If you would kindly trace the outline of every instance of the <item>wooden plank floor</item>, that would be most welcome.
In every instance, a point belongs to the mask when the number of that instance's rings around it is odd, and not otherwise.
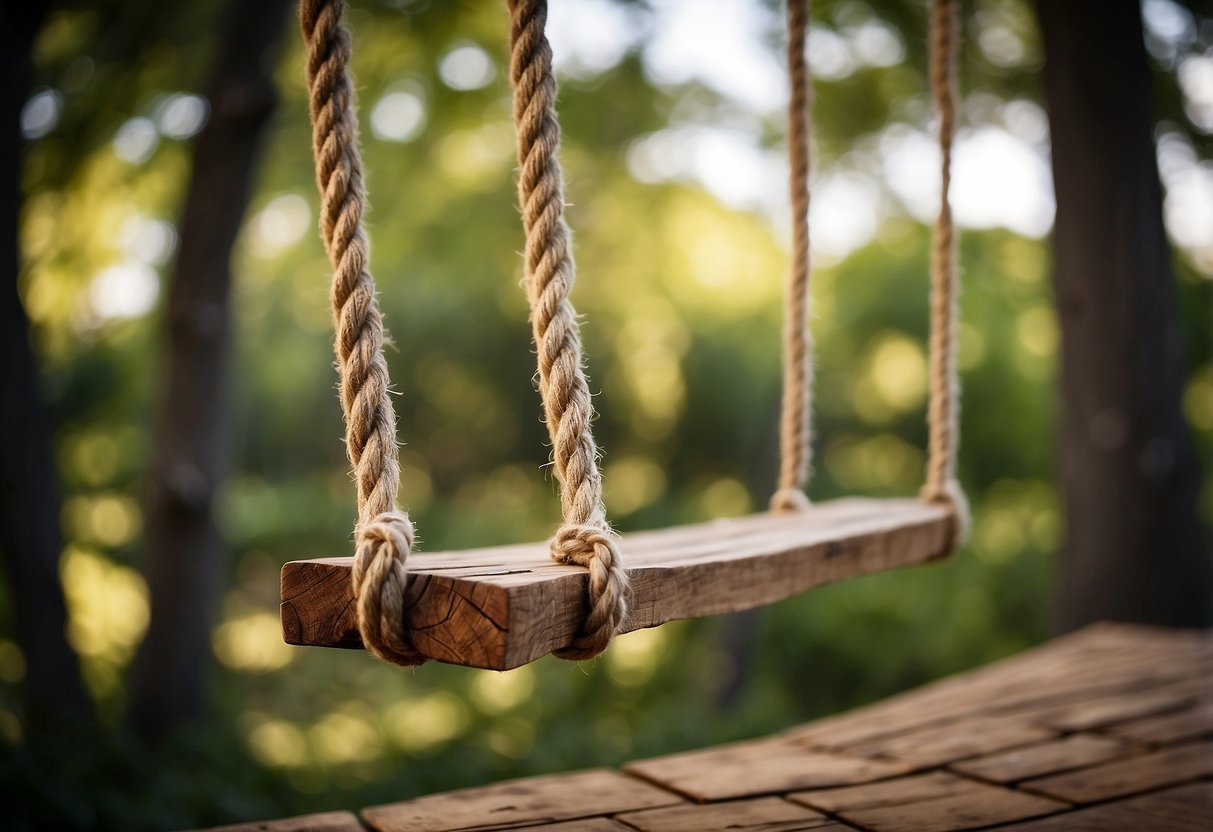
[[[847,499],[817,504],[803,512],[786,515],[760,514],[622,536],[631,586],[627,630],[654,626],[672,620],[709,616],[762,606],[832,581],[932,560],[946,555],[954,517],[947,508],[907,499]],[[500,670],[514,668],[573,643],[586,616],[588,572],[583,568],[553,563],[545,542],[453,552],[423,553],[409,557],[405,612],[412,645],[421,654],[437,661]],[[361,648],[351,587],[351,557],[289,562],[281,572],[281,615],[285,642],[293,645]]]
[[[770,737],[629,763],[620,771],[596,770],[527,779],[363,809],[358,815],[337,813],[229,828],[246,832],[257,829],[398,832],[483,832],[506,829],[551,832],[721,832],[725,830],[906,832],[1116,830],[1203,832],[1213,829],[1213,633],[1102,624],[988,667],[947,679],[858,710],[799,726]]]

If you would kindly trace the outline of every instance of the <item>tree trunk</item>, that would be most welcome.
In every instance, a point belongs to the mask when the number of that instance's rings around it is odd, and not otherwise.
[[[0,151],[0,267],[7,273],[0,288],[0,555],[5,571],[16,635],[26,661],[24,688],[27,712],[31,718],[83,717],[91,708],[82,684],[77,657],[65,638],[66,609],[58,569],[62,541],[59,526],[59,505],[47,419],[42,403],[30,340],[29,324],[17,293],[20,262],[18,235],[22,140],[19,117],[29,91],[31,46],[45,10],[43,2],[29,2],[0,10],[0,37],[3,66],[3,124]]]
[[[1102,618],[1170,625],[1208,625],[1210,609],[1209,563],[1196,508],[1202,481],[1201,467],[1180,409],[1184,366],[1169,248],[1164,228],[1150,108],[1151,78],[1144,47],[1140,3],[1135,0],[1035,0],[1045,46],[1044,90],[1050,118],[1057,210],[1054,234],[1054,286],[1061,329],[1060,476],[1064,493],[1067,532],[1058,567],[1054,625],[1060,633]]]
[[[167,375],[157,423],[147,506],[148,573],[151,596],[150,627],[137,659],[129,708],[130,723],[143,738],[156,742],[177,726],[198,720],[204,714],[211,657],[210,635],[223,572],[223,548],[214,521],[214,496],[227,470],[229,421],[229,352],[231,253],[248,203],[263,130],[277,102],[272,73],[289,3],[285,0],[232,0],[218,44],[209,95],[210,119],[196,140],[192,174],[180,225],[180,246],[167,311]]]

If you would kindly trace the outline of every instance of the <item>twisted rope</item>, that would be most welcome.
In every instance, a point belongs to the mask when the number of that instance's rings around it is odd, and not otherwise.
[[[921,492],[922,500],[951,505],[957,517],[952,543],[953,547],[963,540],[968,527],[968,510],[963,491],[956,477],[956,461],[959,439],[959,385],[957,369],[957,345],[959,281],[956,263],[956,237],[949,199],[952,156],[956,122],[957,92],[958,13],[955,0],[932,0],[930,27],[930,82],[932,95],[939,118],[939,145],[941,153],[941,193],[939,214],[934,228],[931,267],[929,398],[928,410],[929,438],[926,483]]]
[[[787,60],[791,91],[788,107],[788,135],[792,232],[792,259],[785,296],[785,314],[783,344],[783,376],[780,433],[781,463],[777,489],[769,505],[773,511],[794,511],[808,508],[809,502],[804,492],[810,472],[811,450],[812,342],[808,328],[809,286],[809,243],[808,210],[809,149],[808,145],[809,77],[805,51],[809,0],[787,0],[787,21],[788,29]]]
[[[525,281],[538,360],[539,385],[557,478],[561,484],[562,523],[550,543],[553,558],[588,568],[590,609],[582,633],[573,646],[557,653],[562,659],[581,660],[595,656],[607,647],[627,614],[626,599],[628,582],[617,540],[607,523],[596,446],[590,429],[594,411],[585,375],[578,320],[568,297],[575,275],[569,230],[563,216],[564,201],[562,171],[556,155],[562,134],[555,114],[556,84],[552,69],[552,53],[544,32],[547,15],[547,0],[510,0],[511,81],[514,91],[514,119],[520,168],[518,186],[525,236]]]
[[[333,269],[331,293],[340,394],[346,425],[345,443],[357,485],[358,517],[353,575],[359,629],[365,646],[384,661],[407,666],[419,664],[425,659],[411,649],[404,627],[404,593],[407,583],[406,560],[413,546],[414,528],[407,515],[395,507],[400,477],[396,436],[396,418],[389,394],[389,373],[383,353],[384,331],[369,265],[369,241],[362,221],[367,208],[350,71],[351,38],[343,23],[345,0],[300,0],[300,22],[307,53],[306,62],[317,183],[321,198],[321,237]]]

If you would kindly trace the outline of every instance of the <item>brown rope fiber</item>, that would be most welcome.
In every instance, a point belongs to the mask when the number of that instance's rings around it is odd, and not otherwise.
[[[792,233],[791,266],[786,290],[783,344],[783,376],[780,433],[780,467],[778,487],[769,504],[773,511],[794,511],[808,508],[809,502],[804,491],[810,473],[811,451],[812,343],[808,325],[810,261],[808,216],[809,206],[809,75],[805,51],[809,0],[787,0],[787,61],[791,91],[788,106],[788,136]]]
[[[957,368],[957,347],[959,279],[957,266],[956,237],[949,199],[953,145],[956,127],[957,93],[958,12],[955,0],[932,0],[930,26],[930,86],[939,121],[938,139],[941,155],[941,190],[939,214],[934,228],[931,265],[930,336],[928,421],[929,437],[926,483],[921,494],[923,500],[952,505],[957,517],[953,546],[962,541],[968,526],[968,506],[956,475],[956,462],[959,440],[959,384]]]
[[[411,649],[404,627],[403,601],[407,578],[405,564],[413,546],[414,528],[407,515],[396,507],[400,475],[396,439],[396,418],[390,398],[388,369],[383,353],[384,331],[369,265],[369,242],[362,219],[367,209],[352,82],[350,74],[351,38],[343,22],[345,0],[300,0],[300,22],[307,53],[306,63],[317,183],[321,198],[321,237],[333,269],[331,293],[341,400],[346,426],[345,443],[357,484],[358,517],[353,582],[361,637],[366,647],[383,660],[404,666],[420,664],[425,659]]]
[[[561,134],[555,111],[556,83],[552,68],[552,53],[545,34],[547,0],[510,0],[510,77],[514,92],[514,116],[520,172],[518,186],[525,236],[525,283],[538,359],[539,385],[557,478],[561,485],[562,523],[550,543],[555,560],[588,567],[590,609],[583,631],[574,646],[556,653],[564,659],[579,660],[594,657],[608,646],[626,615],[628,582],[617,540],[607,523],[596,447],[591,428],[594,412],[584,371],[580,332],[575,310],[568,298],[575,276],[570,233],[564,219],[563,175],[557,156]]]

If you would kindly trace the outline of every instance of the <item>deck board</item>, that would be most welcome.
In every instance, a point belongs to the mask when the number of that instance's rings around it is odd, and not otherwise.
[[[825,815],[776,797],[668,807],[621,815],[618,819],[639,832],[729,832],[733,830],[751,830],[755,832],[797,832],[831,826],[832,822]]]
[[[803,512],[786,515],[760,514],[656,531],[624,534],[621,543],[631,584],[630,615],[624,630],[645,628],[674,620],[710,616],[763,606],[830,582],[932,560],[946,555],[954,519],[948,508],[905,499],[885,500],[846,499],[815,505]],[[433,660],[505,671],[570,645],[582,628],[586,613],[588,573],[582,568],[554,563],[542,543],[412,555],[408,564],[410,579],[405,601],[407,629],[414,649]],[[361,648],[350,580],[350,557],[288,562],[281,571],[281,611],[284,640],[293,645]]]
[[[499,829],[566,821],[663,806],[682,802],[676,796],[614,771],[590,770],[557,776],[529,778],[420,798],[414,801],[364,809],[360,816],[374,832],[451,832],[470,829]]]
[[[1213,828],[1213,683],[1213,633],[1165,630],[1124,625],[1098,625],[1008,659],[851,712],[793,728],[773,736],[633,762],[622,768],[540,777],[421,798],[361,811],[361,822],[345,812],[231,828],[240,831],[355,832],[485,832],[510,829],[549,832],[798,832],[958,832],[975,829],[1032,832],[1137,829],[1155,832],[1203,832]]]
[[[909,768],[902,763],[827,752],[810,751],[778,738],[658,757],[626,764],[623,770],[699,802],[725,800],[748,796],[871,782],[905,773]]]
[[[841,819],[873,832],[899,832],[903,830],[914,830],[918,832],[955,832],[1064,812],[1071,806],[1061,801],[997,787],[979,785],[974,788],[944,797],[905,804],[841,811]]]
[[[1029,780],[1022,785],[1024,789],[1077,803],[1090,803],[1147,791],[1158,787],[1182,783],[1213,775],[1213,742],[1200,742],[1174,747],[1043,779]]]
[[[1009,783],[1068,771],[1128,756],[1134,751],[1128,743],[1107,737],[1085,734],[1075,734],[1064,738],[951,764],[951,768],[959,773],[999,783]]]
[[[365,832],[364,828],[354,815],[348,812],[328,812],[297,817],[240,824],[211,828],[202,832]]]

